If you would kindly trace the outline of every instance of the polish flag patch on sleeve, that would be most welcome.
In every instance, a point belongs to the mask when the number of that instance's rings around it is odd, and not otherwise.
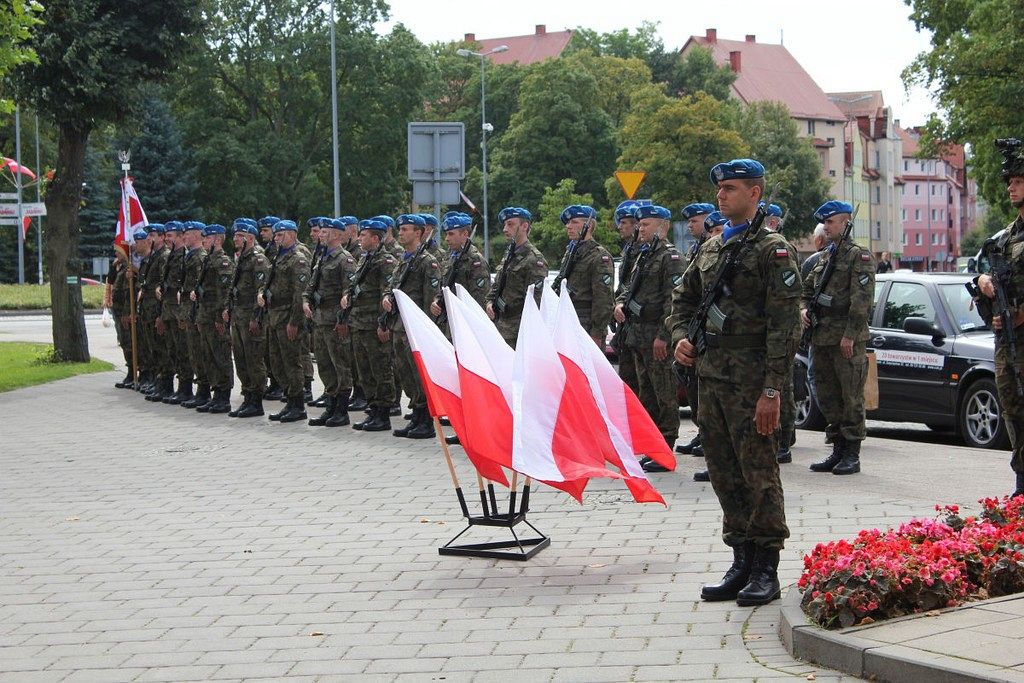
[[[787,248],[780,247],[775,249],[775,256],[779,258],[784,258],[789,256],[789,252]]]
[[[866,253],[862,253],[861,256],[861,260],[864,261],[869,261],[871,257],[870,256],[870,255]]]

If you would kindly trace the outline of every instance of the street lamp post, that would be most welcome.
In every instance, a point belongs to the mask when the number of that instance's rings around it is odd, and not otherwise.
[[[481,134],[483,201],[483,248],[485,261],[489,261],[490,254],[489,247],[488,181],[487,158],[487,134],[493,131],[493,126],[486,121],[485,89],[485,57],[506,51],[510,48],[506,45],[500,45],[483,54],[466,49],[457,49],[456,54],[463,57],[476,57],[480,59],[481,101]]]

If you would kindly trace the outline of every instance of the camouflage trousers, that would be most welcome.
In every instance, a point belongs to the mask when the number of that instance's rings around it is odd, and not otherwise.
[[[514,349],[516,345],[518,333],[520,325],[521,317],[507,317],[503,316],[498,319],[495,324],[499,332],[508,345]]]
[[[131,332],[130,325],[125,325],[122,321],[122,316],[126,316],[130,314],[126,312],[114,311],[115,325],[115,329],[118,343],[122,350],[128,371],[131,372],[133,368],[131,344]]]
[[[225,329],[223,333],[218,331],[214,322],[205,321],[200,324],[200,328],[206,374],[212,389],[231,392],[234,382],[234,373],[231,360],[231,341],[229,331]]]
[[[639,396],[639,387],[637,379],[635,354],[632,348],[621,345],[618,351],[618,372],[619,376],[622,380],[633,392]]]
[[[678,437],[680,423],[678,393],[678,381],[672,368],[672,360],[671,351],[666,359],[659,361],[654,358],[653,349],[649,346],[643,349],[633,348],[634,367],[639,390],[637,394],[641,403],[647,411],[670,447],[673,447]]]
[[[325,395],[335,396],[344,391],[349,391],[352,387],[352,371],[351,338],[344,339],[340,338],[332,324],[318,324],[314,327],[313,340],[319,375],[325,387]]]
[[[266,387],[266,341],[267,333],[265,328],[261,328],[258,334],[252,335],[249,330],[249,317],[236,315],[231,322],[231,346],[236,370],[243,393],[250,393],[262,396]]]
[[[268,330],[268,346],[270,346],[271,369],[284,391],[286,397],[291,399],[302,398],[304,391],[304,357],[308,352],[308,345],[299,325],[299,332],[294,340],[289,339],[287,333],[288,310],[271,310],[270,315],[270,324]]]
[[[839,345],[814,345],[814,378],[819,406],[827,422],[826,436],[833,439],[840,435],[848,441],[863,441],[866,436],[864,399],[864,386],[867,372],[866,341],[853,343],[853,354],[850,360],[842,357]]]
[[[393,335],[395,358],[395,366],[397,377],[405,394],[410,397],[409,408],[414,410],[428,407],[420,376],[413,357],[411,348],[406,333],[396,331]]]
[[[193,379],[193,369],[189,354],[187,324],[175,318],[166,321],[165,339],[168,343],[168,351],[172,367],[180,382],[187,384],[191,383]]]
[[[379,342],[376,330],[352,329],[350,334],[353,342],[353,351],[359,378],[361,382],[367,402],[371,405],[382,407],[390,407],[393,403],[396,391],[394,381],[391,342]]]
[[[187,326],[187,335],[190,364],[194,372],[197,384],[202,385],[208,385],[209,381],[203,348],[202,335],[196,324],[190,322]]]
[[[794,395],[793,373],[789,373],[786,380],[781,388],[780,419],[780,427],[776,434],[778,437],[786,436],[790,436],[794,433],[795,427],[796,407]],[[789,443],[779,445],[789,446]]]
[[[757,401],[763,390],[762,373],[752,370],[750,383],[741,385],[705,378],[699,379],[699,401],[698,420],[709,478],[723,512],[723,541],[732,548],[749,541],[763,547],[781,549],[790,534],[785,520],[784,499],[776,457],[777,441],[775,435],[765,436],[758,434],[753,418]]]
[[[1004,344],[997,344],[995,354],[996,384],[1003,416],[1011,442],[1012,449],[1011,460],[1011,468],[1016,473],[1024,474],[1024,399],[1016,395],[1016,381],[1013,374],[1009,369],[1010,363],[1010,353],[1008,347]],[[1016,366],[1018,370],[1024,372],[1024,349],[1019,348]]]

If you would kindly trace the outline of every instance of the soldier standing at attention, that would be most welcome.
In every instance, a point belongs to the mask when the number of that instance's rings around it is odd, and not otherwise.
[[[146,395],[146,401],[158,402],[174,393],[173,381],[174,371],[169,338],[166,334],[166,327],[164,323],[160,288],[163,282],[172,248],[166,238],[166,227],[159,223],[153,223],[148,226],[150,238],[153,243],[153,249],[147,274],[147,282],[151,284],[151,313],[153,317],[150,333],[150,342],[153,347],[156,378],[153,391]]]
[[[178,221],[171,221],[165,224],[165,242],[171,249],[160,286],[161,314],[171,367],[178,378],[178,386],[176,391],[162,399],[164,403],[176,405],[193,397],[192,384],[192,371],[188,355],[187,326],[181,323],[182,317],[179,294],[183,285],[187,250],[184,245],[183,224]]]
[[[263,415],[262,397],[266,386],[266,371],[265,358],[266,330],[255,319],[257,291],[266,283],[271,265],[257,241],[259,231],[254,220],[247,218],[237,218],[233,224],[233,242],[235,249],[235,270],[227,308],[222,313],[222,319],[230,324],[231,346],[242,392],[243,402],[237,409],[228,412],[229,417],[245,418]]]
[[[618,284],[614,294],[617,299],[628,283],[630,275],[641,245],[635,229],[637,223],[632,214],[639,202],[627,199],[618,205],[614,213],[616,224],[620,234],[621,256],[618,273]],[[639,395],[639,386],[637,382],[635,360],[631,350],[621,343],[620,330],[613,317],[613,323],[616,327],[616,335],[613,341],[618,357],[618,372],[621,379],[635,394]]]
[[[404,250],[395,238],[396,223],[394,219],[387,215],[374,216],[372,220],[376,220],[384,223],[387,229],[383,245],[385,249],[395,257],[397,263],[401,262],[404,252]],[[395,379],[394,384],[395,392],[389,412],[389,416],[398,416],[402,413],[400,408],[402,389],[400,383]],[[389,355],[388,362],[395,368],[394,348],[392,343],[388,345]]]
[[[128,268],[132,267],[123,246],[116,246],[114,263],[107,276],[108,287],[105,304],[110,308],[115,322],[118,343],[123,352],[127,369],[125,378],[120,382],[115,383],[116,388],[133,388],[134,384],[131,342],[130,308],[128,278]]]
[[[276,272],[273,281],[258,292],[256,305],[267,308],[269,315],[268,341],[272,347],[271,358],[275,366],[274,372],[281,382],[286,398],[286,404],[283,410],[269,416],[270,420],[285,423],[306,419],[303,385],[303,354],[307,352],[302,334],[303,320],[303,296],[309,277],[309,264],[306,250],[299,248],[296,223],[283,219],[274,225],[274,234],[278,249],[275,266]]]
[[[614,303],[613,283],[614,275],[614,265],[608,251],[594,239],[594,231],[596,227],[597,213],[591,206],[571,205],[563,210],[560,217],[566,228],[569,243],[560,265],[559,276],[564,278],[560,286],[566,286],[581,324],[598,346],[603,350]],[[575,253],[571,271],[567,273],[570,254],[575,247]]]
[[[158,278],[156,273],[150,274],[154,260],[155,244],[156,237],[144,229],[138,229],[134,234],[134,253],[139,259],[136,299],[136,336],[139,377],[137,390],[147,395],[155,389],[157,368],[155,342],[155,323],[157,302],[154,294]],[[146,282],[152,282],[148,292]]]
[[[542,283],[548,272],[547,264],[542,254],[529,240],[529,234],[532,224],[532,215],[528,210],[518,207],[506,207],[497,216],[503,227],[503,232],[510,244],[486,298],[486,312],[495,323],[502,337],[510,346],[515,347],[528,285],[536,284],[535,295],[539,301]]]
[[[234,374],[231,361],[230,335],[222,315],[227,307],[234,271],[234,264],[223,249],[223,242],[226,231],[224,225],[212,224],[204,227],[204,245],[208,252],[208,261],[197,293],[199,308],[198,319],[209,381],[214,395],[208,403],[196,407],[197,412],[226,413],[230,411],[230,396],[234,381]]]
[[[184,322],[190,367],[197,385],[196,393],[190,398],[184,400],[178,405],[191,409],[210,400],[210,389],[201,353],[201,341],[195,319],[191,295],[196,286],[207,255],[203,242],[202,232],[204,224],[197,221],[186,221],[183,225],[183,240],[186,251],[182,289],[178,292],[179,307],[179,328]]]
[[[424,240],[428,245],[426,251],[430,253],[435,259],[441,271],[441,276],[443,279],[447,265],[447,255],[439,239],[439,223],[438,218],[431,213],[420,213],[419,215],[424,219],[425,223]]]
[[[490,287],[490,270],[482,255],[471,240],[472,218],[465,213],[450,212],[444,220],[442,226],[446,244],[449,250],[445,258],[445,281],[450,282],[453,287],[457,284],[461,285],[469,292],[473,299],[483,307]],[[442,314],[441,294],[431,303],[430,312],[435,318]],[[448,332],[445,324],[443,331]],[[452,268],[456,269],[452,276]]]
[[[1012,444],[1011,467],[1015,474],[1015,489],[1011,497],[1024,495],[1024,400],[1016,394],[1017,380],[1015,373],[1021,372],[1024,343],[1021,326],[1024,322],[1024,308],[1019,304],[1013,309],[1013,333],[1016,338],[1017,357],[1013,357],[1002,331],[1004,320],[992,310],[995,288],[990,274],[982,274],[975,279],[982,296],[978,296],[979,312],[985,321],[996,330],[996,345],[995,358],[997,391]],[[1003,155],[1002,174],[1011,204],[1019,213],[994,246],[1006,261],[1009,271],[1007,296],[1019,303],[1024,296],[1024,261],[1020,258],[1024,250],[1024,164],[1024,155],[1019,141],[1010,139],[997,141],[997,148]]]
[[[672,290],[682,279],[683,262],[674,245],[663,237],[670,226],[671,212],[666,208],[654,205],[638,205],[634,211],[634,218],[639,222],[641,250],[631,274],[631,281],[617,299],[613,316],[620,325],[620,333],[623,337],[622,344],[632,350],[640,392],[639,399],[652,418],[670,448],[674,447],[679,432],[679,412],[676,377],[672,368],[669,348],[670,332],[664,323],[670,312]],[[656,462],[645,456],[640,462],[646,471],[664,471]]]
[[[391,431],[390,410],[394,398],[395,390],[390,340],[381,339],[378,335],[378,321],[381,311],[381,301],[398,262],[383,244],[388,227],[384,222],[374,219],[360,221],[359,237],[362,255],[357,264],[356,275],[351,289],[342,299],[341,305],[343,309],[351,308],[346,329],[341,330],[344,335],[351,331],[354,358],[368,403],[368,415],[365,420],[352,424],[352,429],[367,431]]]
[[[325,219],[321,224],[320,234],[323,245],[316,288],[311,284],[304,295],[304,315],[314,323],[314,347],[320,376],[325,386],[325,410],[320,416],[309,420],[309,425],[334,427],[349,425],[348,407],[352,389],[352,360],[350,339],[343,337],[338,317],[340,312],[340,302],[349,289],[351,278],[355,271],[355,259],[341,246],[345,235],[346,224],[340,220]]]
[[[273,272],[273,265],[278,249],[273,233],[273,226],[282,219],[269,215],[257,220],[260,242],[264,250],[264,254],[271,264],[271,272]],[[264,398],[268,400],[284,400],[284,392],[274,373],[276,362],[271,361],[272,345],[267,334],[264,346],[265,352],[265,366],[268,372],[269,384],[264,393]],[[264,319],[264,327],[267,327],[267,315]],[[270,276],[268,272],[268,280]]]
[[[804,327],[811,326],[806,309],[826,266],[831,260],[835,260],[835,269],[824,291],[829,305],[825,306],[825,297],[819,300],[819,322],[812,335],[814,384],[819,405],[827,422],[826,435],[832,440],[833,449],[830,456],[809,466],[812,471],[846,475],[859,472],[861,443],[866,437],[864,398],[863,394],[867,371],[866,344],[869,335],[868,318],[873,300],[875,271],[872,255],[850,239],[843,239],[846,224],[852,218],[853,208],[849,203],[833,200],[822,205],[815,213],[815,218],[823,223],[830,245],[802,284],[801,316]]]
[[[751,159],[739,159],[714,166],[710,179],[718,188],[717,199],[721,211],[729,220],[721,236],[707,241],[674,294],[670,322],[676,362],[696,368],[699,375],[699,419],[710,480],[723,511],[723,541],[733,549],[734,561],[720,582],[703,586],[700,598],[709,601],[736,600],[740,606],[767,604],[780,596],[778,577],[779,554],[788,535],[774,436],[779,424],[781,385],[792,370],[800,288],[796,261],[784,239],[762,226],[748,235],[764,189],[764,166]],[[716,300],[716,314],[705,321],[703,353],[698,357],[698,340],[687,338],[689,325],[706,290],[718,275],[721,261],[736,249],[737,267],[727,291]]]
[[[383,339],[393,338],[397,375],[404,391],[410,398],[411,419],[405,427],[394,430],[393,436],[417,439],[433,438],[436,433],[428,411],[426,397],[412,353],[408,338],[398,312],[392,289],[400,289],[424,312],[428,311],[431,303],[437,298],[440,285],[440,266],[422,241],[425,231],[425,221],[420,214],[403,214],[398,217],[398,240],[404,250],[402,261],[398,265],[385,289],[381,305],[386,315],[380,319],[385,325],[377,330]]]
[[[352,337],[349,333],[344,339],[351,361],[350,365],[353,381],[352,394],[349,402],[348,411],[364,411],[368,406],[359,376],[352,344]],[[344,228],[344,236],[342,244],[344,248],[358,264],[362,251],[359,241],[359,221],[355,216],[347,215],[338,218]]]

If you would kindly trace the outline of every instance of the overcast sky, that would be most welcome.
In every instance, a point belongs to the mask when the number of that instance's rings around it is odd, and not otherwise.
[[[919,52],[929,49],[928,35],[917,32],[908,17],[910,10],[902,0],[714,0],[706,2],[651,0],[632,2],[598,0],[389,0],[392,19],[379,27],[384,33],[395,23],[402,22],[423,42],[458,40],[468,31],[481,39],[534,33],[534,24],[544,24],[552,32],[581,26],[602,32],[638,25],[645,20],[659,22],[659,33],[666,49],[680,49],[690,35],[703,35],[706,28],[717,28],[719,38],[741,40],[749,33],[756,34],[758,42],[782,42],[825,92],[868,90],[879,90],[903,126],[920,125],[934,108],[930,95],[920,88],[905,94],[899,73]]]

